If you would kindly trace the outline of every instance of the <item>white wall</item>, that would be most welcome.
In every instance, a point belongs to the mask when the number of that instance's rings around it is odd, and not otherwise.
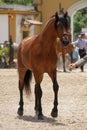
[[[29,18],[34,19],[34,17],[32,16],[28,16],[20,15],[16,15],[16,43],[18,43],[18,45],[21,41],[21,26],[20,22],[21,24],[21,19],[24,18],[31,17]],[[35,35],[34,34],[34,25],[32,25],[31,27],[30,25],[29,32],[29,36]]]
[[[9,26],[8,19],[8,15],[6,15],[2,14],[1,16],[0,14],[0,43],[2,43],[7,40],[8,42],[9,32]],[[34,16],[30,15],[29,16],[17,15],[16,18],[16,43],[20,43],[21,41],[21,25],[20,24],[22,17],[26,17],[24,18],[29,17],[31,17],[29,18],[34,19]],[[30,25],[29,32],[29,36],[35,35],[34,34],[34,25],[32,25],[31,27]]]
[[[8,29],[8,16],[6,15],[0,15],[0,43],[3,43],[6,39],[8,42],[8,35],[9,37],[8,32],[9,34]]]
[[[16,43],[18,43],[18,45],[21,41],[21,33],[20,26],[21,28],[20,24],[22,17],[21,15],[16,15]]]

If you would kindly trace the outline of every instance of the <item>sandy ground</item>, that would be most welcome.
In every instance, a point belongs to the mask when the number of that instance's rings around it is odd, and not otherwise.
[[[59,116],[56,118],[55,119],[50,116],[51,111],[53,106],[53,96],[52,83],[50,79],[46,73],[44,76],[44,78],[42,84],[43,97],[42,98],[42,104],[44,117],[44,121],[38,121],[34,111],[34,79],[32,79],[32,84],[31,82],[32,89],[32,93],[30,97],[27,97],[24,92],[24,104],[25,102],[24,109],[24,115],[21,117],[20,118],[17,114],[18,105],[19,101],[18,79],[17,69],[1,69],[0,72],[0,130],[47,130],[87,130],[87,71],[83,73],[78,70],[74,70],[71,72],[64,73],[60,71],[61,72],[57,72],[57,77],[60,88],[59,91],[59,107],[58,105],[59,111]]]

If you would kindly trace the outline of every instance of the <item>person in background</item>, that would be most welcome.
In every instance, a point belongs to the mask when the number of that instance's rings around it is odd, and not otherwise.
[[[9,37],[9,67],[12,68],[13,68],[13,64],[14,54],[13,42],[11,34]]]
[[[85,56],[76,62],[69,65],[70,70],[75,69],[73,68],[77,68],[81,66],[86,63],[87,63],[87,55]]]
[[[4,47],[8,47],[8,41],[4,41]]]
[[[80,58],[82,58],[86,55],[87,41],[85,34],[86,33],[81,33],[80,37],[75,41],[71,43],[74,45],[74,46],[79,48],[79,49],[78,52],[79,50],[79,54]],[[84,64],[80,66],[82,73],[84,70]]]

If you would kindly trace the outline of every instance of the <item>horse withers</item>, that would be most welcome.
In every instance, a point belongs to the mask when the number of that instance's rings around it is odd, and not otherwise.
[[[34,76],[35,82],[35,110],[37,114],[39,120],[42,120],[43,118],[42,108],[41,103],[42,91],[41,87],[41,83],[43,79],[43,75],[44,73],[48,73],[53,83],[54,99],[54,105],[51,114],[52,117],[57,117],[58,113],[58,107],[57,109],[58,103],[58,92],[59,86],[57,82],[57,75],[56,70],[57,64],[58,58],[57,60],[56,45],[56,40],[58,36],[63,42],[63,43],[67,41],[68,44],[69,42],[69,38],[68,36],[70,29],[67,13],[65,13],[62,17],[58,16],[58,13],[55,13],[48,21],[43,29],[40,34],[29,37],[23,40],[20,44],[18,48],[18,67],[19,83],[20,99],[19,104],[18,113],[21,117],[23,114],[23,104],[24,106],[23,97],[23,92],[24,86],[27,93],[30,94],[30,83],[32,76],[32,71]],[[67,36],[67,40],[64,40],[65,34],[65,32]]]

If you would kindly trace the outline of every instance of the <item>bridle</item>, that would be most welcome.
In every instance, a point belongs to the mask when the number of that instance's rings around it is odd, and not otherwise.
[[[65,46],[66,47],[71,41],[71,36],[70,32],[66,32],[68,33],[64,33],[62,38],[61,41],[64,47]],[[70,38],[69,39],[69,37],[70,37]]]
[[[62,33],[61,35],[60,33],[61,37],[60,39],[63,45],[63,46],[67,46],[69,43],[68,37],[72,35],[68,32],[64,31],[63,35]],[[56,32],[58,37],[59,37],[59,33],[57,30],[59,23],[61,27],[63,30],[65,30],[64,27],[63,23],[60,21],[58,21],[56,26],[55,27]]]

